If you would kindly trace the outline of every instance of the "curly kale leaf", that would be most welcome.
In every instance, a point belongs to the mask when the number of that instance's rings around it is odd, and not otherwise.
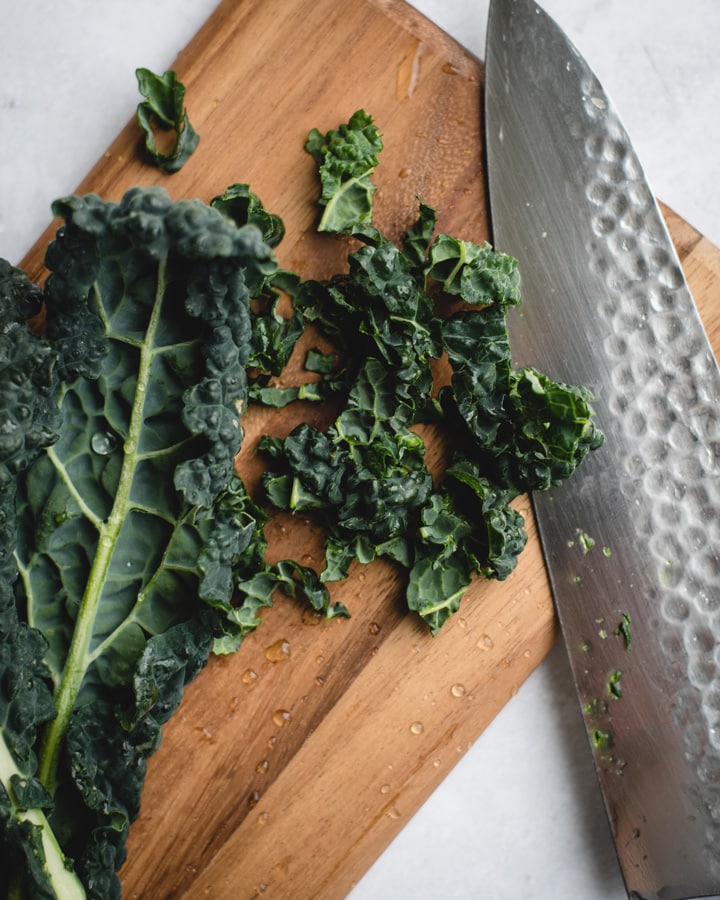
[[[403,243],[403,250],[404,254],[420,277],[424,277],[427,264],[427,257],[433,240],[437,217],[434,209],[418,199],[419,205],[418,217],[413,225],[407,230]]]
[[[66,858],[47,822],[47,815],[53,808],[53,798],[38,779],[38,740],[43,728],[56,717],[49,667],[44,660],[48,642],[44,635],[19,617],[14,591],[19,573],[14,553],[17,540],[16,497],[18,476],[48,447],[56,441],[59,418],[52,395],[54,354],[50,344],[32,332],[25,321],[41,312],[41,291],[19,270],[0,259],[0,485],[0,855],[4,861],[0,871],[0,895],[11,897],[23,888],[32,896],[52,898],[56,895],[51,883],[68,898],[84,896],[77,878],[65,868]]]
[[[249,285],[252,298],[251,315],[252,338],[248,366],[251,376],[250,399],[259,399],[272,405],[282,405],[272,396],[278,389],[266,389],[270,377],[279,375],[287,364],[297,341],[303,331],[304,323],[299,310],[292,306],[286,315],[280,309],[284,296],[294,297],[300,283],[299,275],[285,270],[278,270]],[[275,247],[283,238],[286,229],[281,217],[267,211],[258,196],[252,192],[247,184],[235,183],[227,188],[224,193],[212,199],[210,205],[234,221],[238,226],[255,225],[261,232],[268,246]],[[283,404],[299,397],[295,391],[283,399]]]
[[[65,856],[47,823],[47,815],[53,808],[52,798],[37,778],[37,741],[43,727],[56,716],[48,669],[43,659],[47,643],[41,632],[19,620],[12,591],[7,580],[1,580],[0,587],[0,854],[5,864],[0,868],[0,895],[9,897],[22,882],[34,897],[55,897],[51,882],[69,898],[84,896],[76,878],[65,869]]]
[[[382,139],[372,117],[363,110],[357,110],[347,124],[343,124],[323,135],[317,128],[310,131],[304,148],[314,159],[318,167],[321,183],[321,194],[319,202],[323,210],[318,227],[320,231],[343,233],[348,232],[359,226],[369,224],[372,218],[373,198],[376,188],[371,179],[378,162],[378,155],[383,148]]]
[[[137,68],[136,73],[139,91],[145,99],[137,106],[137,120],[145,135],[145,146],[149,159],[166,173],[171,174],[179,171],[198,146],[199,136],[190,123],[185,106],[185,86],[179,81],[175,72],[170,69],[160,76],[145,68]],[[164,153],[159,148],[156,139],[155,128],[165,131],[173,131],[175,135],[175,143],[170,152]]]
[[[358,382],[348,398],[348,405],[324,434],[306,423],[299,426],[284,439],[264,438],[259,447],[280,465],[263,475],[263,483],[269,499],[275,506],[295,512],[313,510],[319,513],[328,532],[326,548],[327,563],[321,577],[324,582],[344,577],[353,558],[367,563],[381,554],[401,561],[409,558],[407,535],[413,525],[413,517],[432,491],[432,481],[424,463],[425,446],[421,438],[407,428],[393,403],[393,393],[382,384],[383,366],[370,358],[358,375]]]
[[[530,367],[511,374],[510,397],[517,439],[513,457],[508,458],[509,475],[522,490],[544,490],[566,480],[590,451],[602,445],[604,437],[592,417],[592,395],[584,387],[556,382]]]
[[[171,202],[164,190],[135,188],[114,204],[92,195],[66,198],[53,206],[65,221],[46,253],[49,274],[44,291],[45,337],[37,338],[18,319],[29,311],[2,295],[2,318],[13,335],[7,382],[16,385],[8,417],[25,428],[3,446],[0,479],[4,482],[1,557],[0,660],[13,674],[0,677],[0,714],[4,724],[0,751],[0,839],[14,863],[6,876],[9,889],[33,883],[35,895],[114,897],[120,892],[115,872],[124,859],[127,830],[138,809],[147,758],[157,746],[162,725],[177,707],[185,684],[201,670],[214,647],[236,646],[247,629],[233,603],[235,565],[244,559],[259,526],[252,505],[234,473],[234,459],[243,438],[239,411],[247,401],[247,367],[251,350],[250,284],[260,284],[277,270],[274,255],[255,225],[237,226],[230,218],[198,201]],[[18,848],[33,848],[25,862]],[[23,810],[35,795],[38,808]]]
[[[513,494],[493,484],[484,476],[479,466],[463,459],[447,469],[441,488],[421,511],[421,521],[416,540],[413,565],[410,572],[407,599],[409,608],[420,614],[434,635],[451,614],[459,609],[461,599],[474,576],[479,574],[489,579],[503,580],[512,572],[527,541],[522,516],[508,504]]]
[[[432,404],[430,397],[433,382],[432,363],[441,353],[440,320],[435,316],[433,303],[409,260],[392,242],[375,232],[367,230],[362,235],[367,244],[349,256],[349,272],[324,282],[309,281],[302,284],[295,301],[306,321],[315,323],[324,336],[337,347],[342,359],[342,381],[336,379],[335,390],[347,394],[353,386],[362,383],[360,373],[367,360],[378,360],[373,378],[381,376],[392,383],[392,403],[395,417],[409,423],[420,420]]]
[[[518,493],[546,489],[567,479],[590,451],[602,445],[603,437],[593,418],[592,397],[584,387],[558,383],[530,368],[515,370],[511,364],[511,351],[503,306],[497,304],[471,312],[461,311],[445,321],[442,332],[443,342],[452,371],[451,385],[440,392],[440,402],[448,419],[467,445],[467,453],[481,459],[489,476]]]
[[[287,596],[293,598],[301,595],[309,604],[312,609],[330,619],[338,616],[349,617],[349,610],[341,603],[332,603],[328,590],[312,568],[304,566],[292,560],[281,560],[276,565],[258,569],[247,579],[238,578],[237,586],[242,596],[246,598],[242,606],[243,611],[255,610],[272,605],[272,594],[279,589]],[[259,620],[248,620],[248,627],[254,628]]]
[[[0,465],[7,473],[16,472],[25,467],[39,450],[56,440],[59,417],[51,395],[52,370],[54,355],[49,343],[36,337],[25,322],[41,313],[42,293],[22,271],[0,259]],[[5,523],[0,517],[0,528],[12,526],[12,521]],[[4,562],[0,554],[0,572]]]
[[[428,277],[441,283],[446,294],[460,296],[465,303],[480,305],[500,304],[504,306],[520,303],[518,260],[506,254],[496,252],[487,242],[482,246],[441,233],[431,247]]]
[[[268,212],[257,195],[250,188],[248,184],[242,183],[234,183],[226,188],[222,195],[218,195],[210,201],[210,205],[229,217],[239,226],[253,224],[260,230],[266,243],[271,247],[277,246],[285,235],[285,227],[282,220],[278,215]]]

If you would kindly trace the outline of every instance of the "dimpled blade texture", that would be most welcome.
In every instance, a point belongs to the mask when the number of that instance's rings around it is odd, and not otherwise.
[[[534,366],[556,380],[588,386],[605,440],[563,486],[532,498],[550,579],[626,887],[631,897],[671,899],[720,895],[720,375],[663,220],[623,126],[598,81],[563,33],[531,0],[491,0],[486,61],[485,109],[491,215],[495,247],[519,258],[523,302],[510,316],[510,334],[516,366]]]

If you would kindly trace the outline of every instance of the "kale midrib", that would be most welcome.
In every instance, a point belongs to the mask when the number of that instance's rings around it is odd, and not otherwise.
[[[53,790],[61,744],[86,673],[96,654],[90,653],[95,621],[111,561],[125,517],[130,509],[130,495],[139,458],[137,450],[144,419],[144,411],[152,361],[156,354],[154,339],[161,317],[165,292],[167,259],[159,262],[155,299],[143,342],[139,346],[139,361],[137,381],[120,475],[111,512],[106,521],[100,521],[97,516],[88,516],[99,532],[97,548],[79,610],[65,664],[55,695],[57,715],[48,726],[39,759],[38,776],[49,790]],[[103,308],[98,292],[98,308]]]

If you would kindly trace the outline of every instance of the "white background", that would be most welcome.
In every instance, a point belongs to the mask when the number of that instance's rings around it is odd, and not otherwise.
[[[552,652],[353,891],[350,900],[519,900],[622,900],[625,896],[607,829],[562,645]],[[48,223],[50,201],[73,190],[131,115],[138,101],[134,69],[141,65],[161,72],[168,67],[215,7],[217,0],[25,0],[5,5],[0,33],[0,255],[17,264]],[[544,8],[559,22],[594,68],[620,112],[658,197],[713,241],[720,245],[720,68],[718,48],[720,1],[704,0],[545,0]],[[488,0],[414,0],[417,7],[482,59]]]

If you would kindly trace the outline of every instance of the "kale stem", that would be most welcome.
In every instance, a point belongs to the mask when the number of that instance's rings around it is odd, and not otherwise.
[[[138,459],[138,445],[144,417],[144,408],[152,361],[154,356],[154,337],[160,320],[165,284],[166,260],[159,263],[157,288],[154,305],[140,351],[137,381],[127,437],[124,446],[124,457],[113,506],[109,517],[100,527],[97,548],[75,624],[74,632],[63,671],[55,696],[57,715],[48,726],[39,759],[38,776],[50,792],[54,789],[61,743],[67,729],[86,671],[92,660],[89,650],[93,635],[95,619],[115,547],[130,504],[130,495]]]
[[[86,896],[84,888],[76,875],[67,865],[67,860],[42,809],[20,809],[15,803],[11,786],[14,778],[24,778],[4,739],[0,735],[0,782],[12,808],[12,816],[40,831],[45,867],[57,896],[63,900],[80,900]],[[23,867],[19,867],[12,875],[8,888],[7,900],[22,900],[27,894]]]

